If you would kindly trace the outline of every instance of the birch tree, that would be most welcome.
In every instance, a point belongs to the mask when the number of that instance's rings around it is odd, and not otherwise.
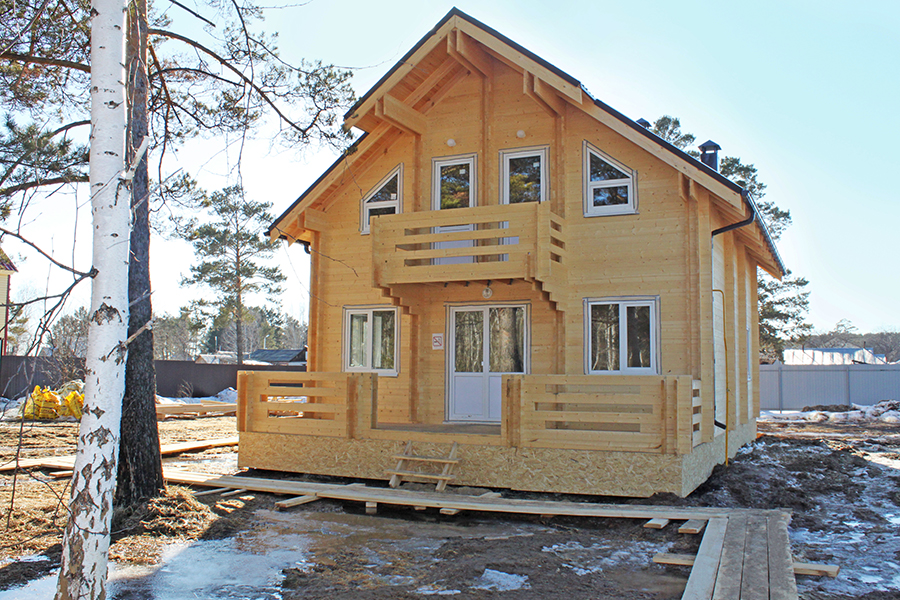
[[[85,401],[72,480],[72,494],[66,527],[56,596],[57,600],[105,598],[108,554],[118,454],[122,396],[124,392],[124,369],[127,352],[129,234],[130,226],[130,196],[125,169],[126,106],[125,95],[125,27],[126,3],[122,0],[93,0],[91,11],[91,131],[89,180],[93,221],[93,276],[86,366]]]

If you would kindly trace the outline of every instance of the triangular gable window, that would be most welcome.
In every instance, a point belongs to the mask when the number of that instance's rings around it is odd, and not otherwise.
[[[635,183],[636,173],[603,153],[585,141],[584,147],[585,161],[584,169],[585,181],[585,216],[594,216],[624,214],[636,212],[636,188]]]
[[[377,184],[363,200],[362,207],[362,214],[361,233],[368,233],[371,217],[388,214],[395,214],[400,212],[402,183],[402,163]]]

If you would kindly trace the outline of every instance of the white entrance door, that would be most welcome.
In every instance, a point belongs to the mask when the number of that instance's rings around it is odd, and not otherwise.
[[[528,348],[527,314],[525,305],[508,306],[451,307],[450,341],[448,357],[449,385],[448,421],[482,422],[497,423],[502,419],[502,374],[526,373]]]
[[[433,165],[433,210],[439,211],[460,208],[469,208],[475,205],[475,165],[476,159],[474,155],[441,159],[435,159]],[[471,240],[460,240],[434,243],[434,249],[444,249],[463,248],[472,246]],[[461,224],[435,228],[435,233],[443,233],[469,231],[473,229],[472,225]],[[456,264],[473,262],[473,257],[456,257],[438,258],[434,260],[434,264]]]

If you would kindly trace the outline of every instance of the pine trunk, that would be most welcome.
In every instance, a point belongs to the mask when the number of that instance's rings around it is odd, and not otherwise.
[[[127,187],[121,178],[125,165],[126,108],[124,80],[125,47],[124,43],[126,3],[122,0],[93,0],[91,26],[91,112],[90,187],[93,221],[93,266],[97,271],[92,283],[91,312],[85,370],[85,401],[72,480],[72,493],[63,545],[56,599],[105,599],[110,526],[116,476],[124,376],[128,311],[127,291],[130,213]]]
[[[148,328],[131,342],[127,359],[122,413],[120,454],[115,501],[117,506],[130,506],[157,495],[164,487],[155,405],[156,385],[152,328]],[[151,287],[149,269],[149,246],[150,242],[148,161],[145,153],[138,164],[132,184],[131,204],[133,217],[128,278],[128,292],[130,304],[128,335],[132,336],[152,320]],[[129,127],[128,163],[132,163],[148,132],[147,96],[148,91],[147,68],[147,0],[137,0],[130,5],[127,51],[128,67]]]

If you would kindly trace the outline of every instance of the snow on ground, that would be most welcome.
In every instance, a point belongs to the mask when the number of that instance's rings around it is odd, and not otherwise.
[[[886,400],[872,406],[852,405],[849,410],[843,411],[816,410],[806,411],[761,411],[759,421],[766,422],[778,422],[801,421],[819,423],[865,423],[877,422],[893,424],[900,424],[900,401]]]

